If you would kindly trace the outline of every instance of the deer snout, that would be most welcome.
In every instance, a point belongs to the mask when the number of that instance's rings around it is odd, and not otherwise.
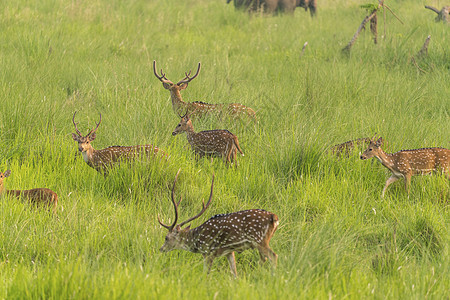
[[[360,157],[361,160],[364,160],[368,158],[362,154]]]
[[[83,147],[79,146],[78,148],[79,152],[83,152]]]
[[[173,137],[174,136],[178,134],[178,132],[174,131],[172,133]]]

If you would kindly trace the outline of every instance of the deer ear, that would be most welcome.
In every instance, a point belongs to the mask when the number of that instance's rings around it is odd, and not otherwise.
[[[171,86],[167,83],[163,82],[163,87],[166,89],[170,89]]]
[[[381,136],[376,142],[376,146],[380,147],[381,146],[383,142],[383,138]]]
[[[183,90],[187,88],[188,84],[189,83],[182,83],[180,86],[179,84],[180,90]]]
[[[96,133],[95,132],[90,135],[89,136],[89,141],[94,141],[96,137]]]
[[[11,170],[6,170],[4,173],[4,177],[9,177],[11,173]]]
[[[79,139],[78,135],[74,134],[76,133],[72,133],[72,136],[73,140],[77,141],[78,143]]]

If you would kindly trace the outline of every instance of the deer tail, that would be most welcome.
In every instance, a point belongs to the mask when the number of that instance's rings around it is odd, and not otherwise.
[[[273,225],[275,229],[277,227],[279,223],[279,219],[277,215],[276,214],[272,214],[271,222]]]
[[[243,157],[244,155],[244,154],[239,145],[238,139],[237,136],[234,136],[234,144],[235,146],[241,154]]]

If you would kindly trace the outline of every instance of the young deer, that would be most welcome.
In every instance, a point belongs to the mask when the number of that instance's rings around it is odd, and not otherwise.
[[[442,170],[450,180],[450,150],[443,148],[426,148],[410,150],[403,150],[390,154],[386,154],[381,148],[383,141],[381,137],[376,141],[374,136],[368,147],[360,157],[363,160],[375,157],[387,168],[392,172],[391,177],[387,180],[382,192],[382,197],[384,197],[386,190],[390,184],[401,178],[405,178],[405,188],[408,194],[410,182],[413,175],[421,174],[421,175],[430,173],[434,171]]]
[[[129,161],[135,159],[138,155],[154,156],[161,152],[164,156],[168,156],[161,150],[153,145],[119,146],[112,146],[99,150],[95,150],[91,144],[91,143],[96,137],[96,132],[101,122],[101,113],[100,115],[100,119],[95,128],[91,130],[86,136],[83,136],[77,127],[77,123],[75,123],[75,119],[76,111],[73,116],[73,123],[75,127],[76,133],[72,133],[72,137],[78,144],[78,148],[82,155],[84,160],[88,165],[104,175],[108,174],[108,169],[112,167],[116,163],[123,161]]]
[[[11,195],[18,198],[22,197],[27,200],[31,203],[36,206],[44,206],[52,210],[55,214],[58,200],[57,194],[53,191],[47,188],[38,188],[27,190],[6,190],[4,187],[4,182],[3,182],[5,178],[10,176],[11,172],[10,170],[7,170],[3,173],[0,172],[0,196],[5,195]]]
[[[173,136],[186,131],[188,141],[196,155],[202,157],[205,155],[221,155],[225,163],[232,162],[236,159],[237,151],[239,151],[243,157],[244,155],[240,147],[237,136],[226,130],[213,130],[203,131],[196,133],[189,115],[185,114],[184,116],[180,116],[181,120],[172,133]]]
[[[185,78],[184,78],[175,84],[166,78],[165,74],[161,68],[161,76],[158,75],[156,69],[156,61],[153,61],[153,68],[155,76],[162,82],[164,88],[170,91],[173,109],[175,113],[179,114],[184,111],[188,113],[196,112],[194,117],[199,117],[213,113],[219,115],[223,114],[234,117],[238,117],[242,115],[246,115],[255,120],[256,120],[256,114],[254,110],[239,103],[225,104],[210,104],[198,101],[189,103],[183,102],[180,91],[186,89],[188,85],[188,83],[198,76],[201,64],[199,62],[196,74],[190,78],[191,71],[185,73]]]
[[[183,229],[182,226],[198,218],[204,213],[211,203],[213,193],[214,175],[212,180],[211,189],[209,200],[206,205],[202,202],[202,210],[196,215],[177,225],[178,215],[178,207],[181,201],[176,202],[174,192],[176,183],[180,170],[177,174],[173,185],[171,197],[175,212],[175,217],[174,222],[170,225],[164,225],[158,217],[159,223],[169,231],[165,238],[165,242],[159,251],[166,252],[176,249],[186,250],[195,253],[201,253],[204,258],[204,266],[209,274],[213,261],[216,257],[227,256],[231,271],[236,278],[237,276],[236,265],[234,252],[241,252],[248,249],[257,249],[260,255],[261,261],[265,262],[268,257],[276,268],[277,254],[272,251],[269,246],[269,242],[276,230],[279,222],[277,216],[270,212],[259,209],[254,209],[224,214],[219,214],[212,217],[201,225],[193,229],[189,226]]]

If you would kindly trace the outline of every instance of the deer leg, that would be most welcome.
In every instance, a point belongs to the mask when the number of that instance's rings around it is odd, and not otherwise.
[[[227,162],[231,164],[232,162],[232,149],[230,149],[227,154]]]
[[[409,189],[412,175],[410,174],[406,174],[405,177],[405,189],[408,195],[409,198]]]
[[[383,189],[382,194],[382,198],[384,198],[385,192],[390,184],[391,184],[399,179],[399,178],[394,175],[391,176],[391,177],[387,179],[385,186]]]
[[[228,254],[227,257],[230,267],[231,271],[235,278],[236,276],[237,278],[237,274],[236,265],[235,256],[234,252],[232,252]]]
[[[205,271],[209,274],[211,269],[214,258],[214,256],[208,256],[204,255],[204,271]]]

